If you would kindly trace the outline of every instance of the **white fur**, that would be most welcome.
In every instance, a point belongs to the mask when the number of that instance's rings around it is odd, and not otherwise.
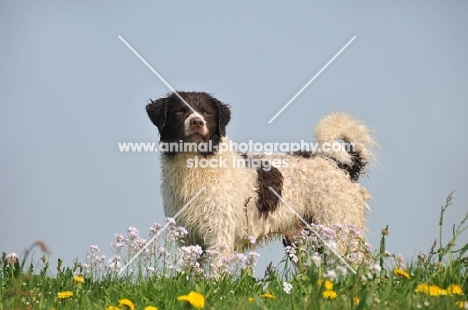
[[[200,134],[204,135],[208,134],[208,130],[206,124],[206,122],[202,115],[198,113],[191,113],[184,122],[184,131],[186,135],[189,135],[191,133],[190,130],[190,123],[193,118],[199,118],[204,122],[204,126],[202,128],[200,132]]]
[[[221,156],[227,167],[213,168],[189,168],[186,161],[204,157],[195,153],[180,153],[175,156],[161,156],[162,164],[162,194],[164,202],[164,209],[166,216],[172,217],[204,186],[204,191],[196,198],[176,220],[180,224],[189,230],[189,242],[208,248],[226,246],[229,252],[241,250],[248,245],[248,236],[252,235],[260,241],[284,233],[292,233],[297,230],[299,221],[289,208],[282,203],[265,218],[261,216],[256,206],[257,172],[252,168],[239,168],[233,163],[243,158],[235,152],[228,150],[221,154],[217,152],[212,156],[217,157]],[[318,155],[310,159],[282,154],[274,154],[268,157],[287,160],[290,167],[277,167],[283,176],[282,197],[303,217],[312,218],[314,223],[328,225],[339,223],[343,225],[354,224],[361,230],[365,230],[365,210],[368,206],[366,201],[372,197],[367,190],[357,182],[352,182],[347,172],[339,168],[331,157],[344,163],[352,162],[348,153]],[[315,134],[319,143],[332,142],[339,139],[355,143],[359,151],[369,159],[372,155],[368,147],[375,145],[370,136],[370,130],[359,121],[352,119],[349,115],[335,113],[324,118],[316,128]],[[223,137],[221,143],[229,143],[229,138]]]

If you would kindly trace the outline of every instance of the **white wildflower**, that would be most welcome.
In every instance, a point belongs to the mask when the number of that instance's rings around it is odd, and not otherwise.
[[[397,268],[400,269],[406,269],[405,261],[405,257],[400,254],[398,254],[395,258],[395,263]]]
[[[121,261],[121,257],[118,255],[114,255],[108,260],[108,264],[106,267],[111,270],[116,271],[120,270],[121,266],[120,259]]]
[[[294,263],[296,263],[298,262],[298,258],[296,254],[296,248],[292,246],[286,246],[284,250],[286,253]]]
[[[162,225],[160,224],[155,222],[150,228],[150,236],[152,236],[156,235],[156,234],[162,227]]]
[[[371,266],[369,267],[371,268],[369,268],[371,272],[373,272],[375,274],[379,274],[381,271],[381,266],[379,264],[375,264]]]
[[[286,294],[290,294],[292,289],[292,284],[291,284],[287,282],[283,282],[283,290]]]
[[[125,239],[123,235],[121,234],[115,234],[116,240],[118,242],[123,242]]]
[[[174,218],[168,217],[166,218],[166,222],[172,224],[170,225],[175,225],[176,223]]]
[[[336,282],[338,278],[337,273],[332,269],[330,269],[324,273],[323,276],[326,279],[328,279],[333,282]]]
[[[316,267],[320,267],[322,262],[322,258],[318,255],[313,254],[311,258],[314,263]]]
[[[138,238],[139,236],[139,230],[136,228],[132,226],[130,226],[127,231],[127,235],[130,240],[133,240]]]
[[[336,267],[337,272],[341,274],[342,276],[346,276],[347,274],[347,270],[349,270],[345,267],[340,265]]]
[[[254,267],[257,263],[258,258],[261,255],[255,252],[250,252],[248,255],[248,257],[246,263],[246,267]]]
[[[18,261],[18,257],[16,253],[10,253],[5,256],[5,260],[7,263],[14,264]]]

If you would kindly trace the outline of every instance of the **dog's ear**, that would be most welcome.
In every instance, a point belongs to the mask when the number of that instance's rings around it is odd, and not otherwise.
[[[168,98],[162,98],[154,101],[152,99],[151,102],[146,106],[146,110],[149,117],[152,122],[158,129],[161,135],[166,122],[166,114]]]
[[[215,98],[213,98],[213,100],[217,109],[218,115],[218,133],[221,137],[226,135],[226,127],[230,120],[231,116],[231,112],[229,106],[223,103]]]

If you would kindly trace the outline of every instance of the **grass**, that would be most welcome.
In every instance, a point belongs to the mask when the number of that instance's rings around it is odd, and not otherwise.
[[[389,227],[383,229],[379,251],[371,252],[358,232],[343,234],[343,229],[337,226],[333,228],[316,227],[329,243],[348,235],[346,259],[357,272],[352,272],[331,255],[309,231],[302,231],[292,246],[286,249],[285,258],[278,267],[268,266],[263,277],[257,279],[252,276],[257,256],[255,252],[237,255],[228,261],[222,260],[218,250],[203,254],[197,246],[182,246],[186,231],[169,219],[170,226],[164,232],[158,224],[150,229],[150,236],[156,240],[144,249],[147,241],[139,236],[139,232],[131,226],[125,235],[116,235],[116,241],[112,244],[115,254],[106,261],[99,253],[98,247],[92,245],[85,262],[75,262],[73,266],[62,266],[62,262],[58,260],[55,273],[51,272],[51,265],[45,253],[38,261],[33,261],[29,255],[34,247],[40,247],[42,252],[47,253],[47,247],[39,241],[19,257],[13,254],[3,253],[0,263],[0,310],[9,309],[214,309],[468,309],[468,272],[468,245],[457,245],[456,241],[467,227],[468,214],[458,225],[453,227],[453,234],[449,242],[442,244],[442,233],[444,215],[453,200],[450,194],[441,209],[439,242],[407,264],[401,256],[388,253],[385,248]],[[119,271],[139,249],[143,253],[119,275]],[[206,264],[200,265],[202,257]]]

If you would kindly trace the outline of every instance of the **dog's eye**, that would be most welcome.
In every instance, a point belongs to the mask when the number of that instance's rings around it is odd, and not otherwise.
[[[207,116],[211,115],[211,113],[207,111],[204,111],[203,114]]]

